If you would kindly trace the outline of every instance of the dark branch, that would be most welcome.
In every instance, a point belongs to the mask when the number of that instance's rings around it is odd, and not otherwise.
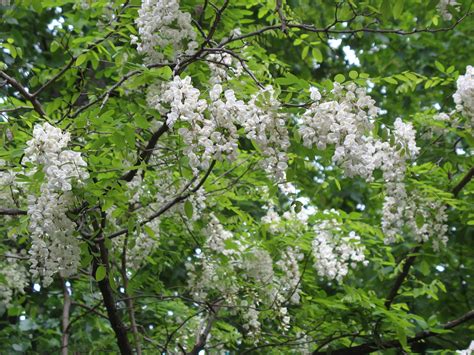
[[[0,208],[0,215],[9,215],[13,216],[22,215],[27,215],[27,211],[22,210],[18,209],[4,208]]]
[[[165,121],[160,128],[153,134],[146,147],[140,154],[138,158],[134,168],[124,175],[119,179],[129,182],[134,178],[138,171],[138,166],[144,163],[148,163],[148,162],[159,139],[163,134],[169,130],[168,126]]]
[[[0,77],[2,78],[9,84],[19,92],[26,100],[30,101],[34,108],[36,112],[38,112],[41,116],[45,116],[46,114],[42,106],[35,96],[35,95],[29,93],[29,91],[21,84],[15,79],[4,72],[0,70]]]
[[[280,19],[281,25],[281,29],[285,34],[288,32],[287,27],[287,21],[285,16],[283,12],[282,5],[282,0],[277,0],[276,3],[276,7],[275,12],[277,12]]]
[[[454,29],[469,16],[471,16],[474,12],[468,12],[461,17],[455,22],[451,26],[447,27],[432,29],[431,28],[415,29],[409,31],[405,31],[400,29],[384,29],[368,28],[366,27],[358,29],[345,29],[339,30],[331,29],[331,26],[324,28],[318,28],[312,25],[305,24],[289,23],[285,24],[289,28],[297,28],[308,32],[330,34],[353,34],[362,32],[369,33],[374,33],[391,34],[404,36],[419,33],[429,33],[446,32]],[[263,27],[257,30],[243,35],[230,38],[219,44],[219,47],[225,46],[229,43],[260,35],[269,31],[281,29],[281,24],[280,24]]]
[[[105,216],[102,214],[100,227],[96,222],[94,227],[97,230],[99,239],[98,243],[91,243],[90,247],[93,257],[92,265],[93,267],[93,275],[96,275],[98,267],[101,265],[105,266],[107,271],[106,275],[102,280],[98,281],[98,285],[103,298],[104,304],[106,308],[109,321],[113,329],[116,336],[118,346],[122,355],[129,355],[133,354],[132,348],[128,339],[126,327],[124,325],[119,315],[111,286],[109,280],[110,275],[109,270],[108,250],[102,237],[103,230],[105,226]]]
[[[352,347],[348,348],[339,349],[330,351],[331,355],[358,354],[366,354],[382,349],[399,348],[402,346],[398,340],[391,340],[387,341],[378,343],[373,342]],[[442,329],[447,330],[454,328],[466,322],[470,321],[474,319],[474,311],[473,309],[459,318],[451,321],[441,326]],[[439,333],[435,331],[426,330],[416,334],[414,337],[406,339],[408,343],[413,343],[430,337],[439,335]],[[313,355],[318,355],[327,354],[330,350],[321,352],[317,351],[313,352]]]
[[[195,176],[185,187],[182,192],[177,195],[163,206],[155,213],[140,223],[139,226],[142,226],[150,222],[156,218],[160,216],[167,211],[176,204],[181,202],[188,198],[192,194],[199,190],[202,185],[203,185],[210,174],[216,162],[212,161],[207,171],[203,177],[197,185],[190,191],[186,193],[187,188],[196,180]],[[116,232],[106,238],[112,239],[125,234],[128,232],[128,229],[123,229]],[[99,237],[96,241],[103,241],[104,239],[103,237]]]
[[[210,306],[210,315],[205,328],[201,334],[200,334],[197,342],[193,348],[188,354],[191,355],[195,355],[199,354],[200,351],[204,349],[205,345],[206,345],[207,339],[212,328],[213,324],[216,320],[219,309],[219,305],[215,306],[216,307]]]
[[[398,276],[385,302],[385,306],[388,310],[397,295],[399,290],[409,273],[410,268],[414,263],[420,249],[421,249],[421,244],[413,249],[410,253],[403,266],[402,272]]]
[[[474,167],[469,170],[469,171],[457,185],[453,188],[452,192],[455,197],[459,194],[462,189],[469,183],[474,176]]]

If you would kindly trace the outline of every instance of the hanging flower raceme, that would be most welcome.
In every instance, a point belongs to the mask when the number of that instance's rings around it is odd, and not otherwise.
[[[74,205],[74,196],[71,191],[73,183],[80,183],[89,177],[85,162],[82,158],[80,153],[65,149],[70,140],[70,135],[47,123],[34,126],[33,138],[27,142],[28,146],[25,150],[25,160],[41,167],[45,175],[45,182],[41,185],[39,197],[33,194],[28,196],[28,205],[29,227],[31,234],[31,247],[29,251],[32,276],[37,277],[42,277],[44,285],[49,285],[52,281],[52,276],[58,271],[64,278],[76,272],[80,262],[80,253],[79,240],[74,236],[75,224],[67,217],[66,212]]]
[[[207,237],[205,244],[193,258],[188,259],[186,266],[188,273],[188,283],[193,297],[197,300],[204,301],[217,295],[224,300],[222,304],[234,312],[239,312],[244,322],[243,327],[249,337],[257,337],[261,329],[261,313],[258,307],[269,308],[278,314],[278,325],[283,331],[290,328],[290,318],[285,303],[298,304],[300,299],[300,276],[298,261],[302,259],[302,255],[298,249],[288,248],[282,255],[280,260],[276,263],[277,269],[281,271],[281,276],[277,275],[273,266],[274,262],[271,256],[266,250],[250,244],[242,238],[225,229],[214,215],[211,215],[208,225],[204,232]]]
[[[191,55],[196,49],[199,44],[195,41],[196,34],[192,26],[192,19],[190,14],[179,10],[179,0],[143,0],[141,8],[138,12],[139,16],[136,20],[137,28],[138,26],[139,38],[132,35],[132,44],[136,43],[138,52],[145,55],[145,60],[149,63],[154,63],[162,61],[165,57],[170,57],[174,60],[184,54]],[[166,52],[170,47],[172,54],[167,56]]]
[[[23,294],[25,288],[28,284],[28,274],[27,270],[21,262],[23,255],[19,255],[14,252],[5,253],[5,263],[0,266],[0,278],[3,280],[0,283],[0,306],[9,307],[15,293]]]
[[[314,226],[314,231],[316,235],[312,243],[312,251],[315,261],[314,266],[317,271],[319,276],[339,282],[347,275],[350,269],[356,267],[359,262],[366,266],[368,262],[365,258],[364,252],[365,248],[360,241],[360,237],[353,230],[347,234],[343,231],[341,223],[334,219],[324,220]],[[334,215],[337,211],[331,211]],[[326,214],[330,213],[326,210]]]
[[[287,126],[287,119],[284,113],[280,112],[281,105],[272,86],[267,87],[254,94],[248,104],[248,110],[246,114],[241,117],[241,123],[245,130],[247,138],[253,140],[259,148],[264,158],[261,165],[268,175],[277,181],[286,181],[286,170],[288,167],[288,160],[287,151],[290,145],[289,136]]]
[[[465,75],[460,75],[457,80],[457,90],[453,96],[454,101],[456,105],[456,110],[462,113],[469,120],[468,125],[474,128],[474,67],[470,66],[467,66]]]

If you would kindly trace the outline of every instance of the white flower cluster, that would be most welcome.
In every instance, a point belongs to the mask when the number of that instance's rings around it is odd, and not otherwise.
[[[451,6],[457,11],[459,11],[459,6],[461,5],[454,0],[440,0],[436,7],[437,10],[443,19],[447,21],[451,20],[453,17],[451,13],[449,11],[448,7]]]
[[[240,77],[243,71],[243,67],[242,64],[228,53],[224,52],[217,53],[211,53],[206,57],[211,73],[210,84],[219,84],[225,82],[230,78],[229,73],[233,73],[234,77]]]
[[[42,125],[35,125],[33,132],[33,138],[27,142],[28,147],[25,150],[25,162],[31,162],[37,164],[42,165],[48,189],[55,191],[70,191],[72,188],[72,182],[75,181],[81,182],[89,177],[87,170],[85,168],[87,165],[81,156],[81,153],[65,149],[70,140],[70,133],[64,133],[58,128],[54,127],[47,122]]]
[[[285,295],[289,295],[290,299],[288,300],[293,304],[300,304],[300,296],[301,288],[300,290],[301,278],[298,262],[303,260],[304,254],[300,252],[299,248],[287,247],[286,251],[283,253],[282,257],[276,264],[279,269],[284,273],[280,280],[281,286],[281,290]]]
[[[346,235],[342,228],[341,223],[334,219],[324,220],[313,227],[316,235],[312,243],[312,252],[315,259],[314,267],[316,268],[319,276],[340,282],[348,273],[350,268],[355,268],[360,261],[365,265],[369,264],[364,255],[365,247],[360,243],[360,238],[353,230]]]
[[[85,162],[79,153],[65,149],[70,139],[69,133],[64,133],[59,129],[46,123],[34,126],[33,138],[27,142],[28,148],[25,149],[25,160],[42,166],[46,181],[42,184],[39,196],[28,195],[28,204],[29,228],[31,232],[31,247],[29,251],[31,266],[31,272],[34,277],[42,276],[44,285],[49,285],[52,281],[52,276],[58,271],[64,278],[75,273],[80,261],[80,255],[79,240],[73,236],[75,225],[65,214],[73,206],[74,199],[71,189],[74,182],[80,182],[88,178]]]
[[[409,196],[406,190],[404,179],[406,172],[406,161],[410,158],[416,158],[419,152],[415,139],[415,131],[410,123],[403,123],[400,119],[396,119],[392,133],[394,145],[386,149],[383,163],[381,167],[385,182],[385,197],[382,212],[382,229],[385,235],[385,243],[394,243],[397,234],[404,232],[410,233],[418,242],[425,242],[432,238],[434,249],[439,249],[440,245],[445,245],[447,241],[446,208],[442,203],[430,201],[424,198],[416,191],[412,191]]]
[[[464,115],[470,120],[470,126],[474,127],[474,66],[467,66],[465,75],[460,75],[457,80],[457,90],[453,96],[454,101],[456,105],[456,110],[460,112]]]
[[[216,294],[223,298],[225,305],[241,313],[247,335],[255,337],[259,334],[261,324],[259,307],[262,306],[273,309],[279,320],[279,327],[284,330],[289,329],[290,318],[285,303],[290,302],[297,305],[300,298],[299,282],[300,278],[298,263],[302,256],[298,250],[290,248],[282,254],[282,258],[276,265],[282,273],[281,277],[276,275],[273,268],[273,260],[269,253],[264,249],[250,245],[242,239],[237,237],[229,231],[225,230],[216,217],[211,214],[209,223],[204,232],[208,238],[202,250],[186,263],[188,274],[188,283],[196,300],[203,300]]]
[[[290,144],[285,120],[279,112],[280,105],[275,96],[274,90],[270,87],[263,89],[252,96],[248,103],[236,98],[234,91],[230,90],[223,91],[221,84],[215,84],[209,93],[210,103],[200,98],[200,91],[193,87],[190,76],[183,79],[176,75],[172,81],[150,88],[148,99],[148,104],[165,116],[167,125],[172,128],[179,119],[181,126],[178,130],[185,144],[185,154],[189,159],[189,164],[194,171],[201,169],[207,169],[213,159],[233,161],[237,156],[238,126],[243,126],[247,137],[255,142],[259,147],[264,158],[262,164],[269,175],[274,177],[278,180],[284,180],[287,167],[287,156],[286,152]]]
[[[18,185],[15,180],[17,173],[7,166],[4,160],[0,159],[0,201],[2,201],[3,207],[11,206],[15,206],[14,195],[19,192]]]
[[[142,231],[136,236],[134,236],[134,240],[133,247],[128,250],[127,255],[127,264],[129,268],[136,271],[142,266],[148,256],[152,254],[156,249],[158,245],[159,236],[160,228],[160,219],[157,218],[147,224],[148,228],[153,232],[153,236],[149,235],[147,231]]]
[[[24,293],[24,289],[28,283],[28,273],[25,267],[19,261],[22,257],[14,253],[7,253],[6,258],[6,263],[0,267],[0,305],[1,305],[7,308],[11,305],[14,293]]]
[[[280,111],[281,104],[276,98],[274,90],[270,85],[253,95],[248,104],[248,111],[246,115],[242,117],[241,123],[245,130],[247,138],[254,140],[260,149],[264,158],[262,165],[266,172],[277,181],[286,181],[286,170],[288,166],[288,162],[287,151],[290,145],[289,137],[285,117]]]
[[[259,283],[263,285],[267,285],[273,282],[274,278],[273,261],[269,253],[263,249],[257,248],[248,253],[246,253],[242,262],[242,267],[245,272],[244,275],[247,277],[255,280]]]
[[[426,242],[431,239],[435,250],[439,250],[440,246],[445,246],[448,240],[446,233],[448,232],[446,207],[442,202],[436,201],[431,201],[422,197],[419,193],[415,192],[409,197],[404,188],[403,184],[393,184],[397,190],[391,191],[392,196],[388,195],[385,200],[383,208],[382,229],[385,235],[385,242],[388,243],[394,242],[397,234],[404,232],[413,236],[416,241],[421,242]]]
[[[315,145],[318,149],[323,150],[329,145],[335,145],[335,152],[332,159],[334,163],[340,165],[348,177],[359,176],[370,179],[377,163],[380,158],[376,153],[377,149],[377,144],[371,136],[371,131],[373,127],[372,120],[377,114],[378,110],[373,99],[366,94],[366,90],[358,87],[354,84],[343,86],[335,82],[332,92],[335,100],[319,103],[321,96],[316,88],[311,88],[311,98],[315,101],[303,114],[299,132],[303,140],[303,144],[308,147]]]
[[[286,211],[280,216],[275,210],[273,205],[269,205],[267,208],[267,212],[265,216],[261,220],[262,223],[268,225],[270,233],[282,233],[288,230],[295,232],[298,230],[304,229],[306,228],[309,215],[308,215],[307,211],[303,210],[303,209],[296,213],[294,206],[291,207],[290,210]]]
[[[141,8],[138,12],[139,16],[136,21],[140,38],[132,35],[132,44],[136,43],[138,52],[145,55],[147,62],[152,63],[160,62],[167,56],[166,52],[170,46],[173,52],[172,57],[173,60],[179,57],[183,54],[190,55],[194,53],[198,46],[196,40],[196,34],[192,26],[192,19],[190,14],[179,10],[179,0],[143,0]]]
[[[378,110],[373,99],[368,96],[364,88],[358,88],[353,83],[343,86],[335,83],[332,92],[334,99],[326,102],[320,102],[322,96],[316,88],[310,88],[310,95],[314,103],[304,112],[299,132],[302,137],[304,145],[310,147],[315,145],[320,149],[325,149],[329,145],[335,145],[335,151],[332,159],[334,163],[342,167],[346,175],[350,177],[358,176],[372,182],[374,171],[378,169],[382,171],[385,184],[385,197],[383,206],[382,227],[387,243],[395,242],[396,234],[400,234],[404,226],[409,226],[416,240],[427,240],[430,232],[434,237],[435,248],[439,246],[439,241],[444,244],[446,240],[445,233],[437,237],[437,233],[445,229],[442,223],[431,225],[427,224],[422,228],[417,228],[414,213],[418,209],[423,210],[425,214],[431,213],[429,207],[434,205],[424,203],[422,199],[409,198],[405,185],[406,165],[408,160],[416,158],[419,153],[415,138],[416,132],[411,123],[405,123],[399,118],[395,119],[393,131],[386,129],[390,139],[386,141],[381,140],[373,135],[373,121],[377,116]],[[461,79],[458,86],[460,92],[457,97],[458,102],[470,102],[463,98],[469,96],[469,79]],[[435,208],[436,221],[446,221],[444,208]]]
[[[227,249],[225,244],[227,240],[233,240],[233,234],[229,231],[225,230],[223,226],[215,216],[216,215],[211,214],[209,223],[206,229],[206,234],[208,237],[206,241],[206,247],[214,252],[225,255],[230,255],[235,254],[239,250]]]

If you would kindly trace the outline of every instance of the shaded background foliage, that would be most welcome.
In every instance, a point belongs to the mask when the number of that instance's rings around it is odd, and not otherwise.
[[[345,212],[345,223],[363,236],[370,255],[370,267],[358,269],[340,285],[321,280],[308,262],[302,281],[303,304],[291,310],[296,326],[287,337],[269,325],[265,330],[265,341],[277,345],[252,351],[263,353],[287,353],[291,347],[284,345],[301,330],[316,329],[314,350],[328,342],[333,349],[396,338],[401,342],[418,332],[444,323],[472,310],[473,239],[472,184],[465,186],[455,201],[448,194],[441,197],[453,206],[449,210],[449,240],[447,248],[435,253],[428,245],[419,253],[392,308],[385,309],[384,302],[407,256],[416,245],[408,242],[384,247],[379,225],[382,196],[380,184],[342,177],[341,170],[330,165],[332,152],[305,148],[293,135],[288,177],[308,204],[323,209],[334,208]],[[104,92],[131,71],[142,68],[142,60],[130,42],[130,34],[136,34],[134,22],[140,1],[93,1],[84,8],[79,0],[34,1],[12,1],[12,5],[2,7],[0,60],[4,71],[33,92],[40,89],[38,97],[48,117],[70,131],[78,148],[85,144],[81,136],[92,138],[85,148],[91,176],[95,181],[79,196],[92,205],[99,203],[126,211],[128,207],[124,184],[117,180],[125,170],[121,160],[145,146],[152,135],[151,120],[158,115],[145,104],[146,86],[158,78],[170,77],[166,71],[145,71],[110,93],[104,107]],[[316,33],[295,29],[272,31],[249,40],[250,45],[241,50],[250,70],[265,84],[273,82],[281,88],[280,99],[287,104],[306,101],[309,82],[326,88],[338,74],[371,87],[370,93],[384,111],[380,122],[389,126],[399,116],[416,124],[422,155],[410,170],[413,183],[423,189],[449,193],[472,167],[472,130],[452,128],[451,133],[431,134],[432,115],[439,110],[451,110],[456,77],[472,62],[474,26],[471,15],[450,30],[402,35],[386,33]],[[183,299],[163,300],[186,285],[185,261],[206,237],[200,233],[204,222],[194,222],[195,236],[181,220],[165,219],[161,227],[160,246],[130,281],[127,293],[135,296],[135,309],[145,352],[154,353],[180,323],[196,310],[194,304]],[[450,21],[444,21],[435,10],[437,1],[289,1],[282,6],[287,20],[323,28],[333,23],[337,12],[336,30],[439,28],[449,27],[470,10],[471,2],[463,0],[460,12]],[[33,289],[33,284],[3,313],[0,325],[0,343],[4,353],[39,353],[59,350],[64,290],[62,280],[58,279],[49,288]],[[296,236],[290,234],[275,240],[258,223],[264,212],[261,208],[265,203],[256,188],[269,186],[271,195],[277,196],[283,209],[296,202],[283,195],[260,170],[244,165],[232,170],[225,181],[205,184],[206,191],[222,190],[213,207],[225,219],[227,229],[240,231],[244,221],[266,245],[277,253],[282,244],[291,244]],[[73,290],[69,350],[90,353],[117,351],[115,338],[97,294],[97,287],[87,268],[90,261],[84,252],[84,272],[69,281]],[[25,107],[5,114],[0,129],[2,143],[1,160],[18,161],[38,114],[14,87],[3,83],[1,90],[2,105],[7,109]],[[275,10],[276,1],[232,1],[218,25],[217,42],[238,26],[243,33],[282,21]],[[412,347],[413,352],[445,352],[466,348],[472,337],[473,323],[458,328],[452,333],[438,330],[440,334]],[[27,217],[3,219],[0,229],[3,251],[26,248],[28,244]],[[251,341],[236,342],[239,322],[228,314],[216,323],[214,337],[227,343],[228,348],[239,353],[252,348]],[[202,91],[208,90],[209,73],[206,65],[198,62],[191,65],[188,73]],[[162,138],[162,144],[175,150],[177,165],[184,160],[175,133]],[[183,1],[182,8],[198,19],[203,11],[202,1]],[[242,138],[239,149],[255,165],[255,146]],[[216,12],[209,5],[202,16],[202,28],[209,30]],[[298,240],[302,249],[309,257],[310,235]],[[125,322],[130,322],[125,303],[120,301],[119,311]],[[231,167],[222,162],[213,173],[214,178]],[[119,299],[124,294],[118,280],[113,290]],[[58,73],[63,73],[53,85],[42,86]],[[126,217],[132,227],[139,216],[131,214]],[[249,93],[250,80],[240,88]],[[317,157],[320,168],[308,164]],[[339,335],[358,333],[357,338]],[[296,115],[300,108],[289,108]]]

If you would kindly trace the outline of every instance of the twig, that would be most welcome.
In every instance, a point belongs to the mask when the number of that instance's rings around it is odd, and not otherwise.
[[[137,355],[141,355],[142,353],[139,335],[136,322],[134,309],[133,298],[130,298],[128,294],[128,288],[127,263],[127,254],[128,234],[127,234],[123,244],[121,265],[121,269],[122,277],[124,285],[124,295],[126,298],[126,302],[129,315],[130,319],[131,326],[135,342],[135,347]]]
[[[471,180],[474,176],[474,167],[472,167],[459,183],[452,189],[452,192],[455,197],[457,197],[457,196],[460,192]]]
[[[210,166],[206,173],[200,181],[190,192],[186,193],[185,192],[189,186],[196,180],[195,176],[180,193],[171,200],[164,205],[155,213],[143,221],[139,223],[139,226],[142,226],[150,222],[156,218],[160,216],[171,208],[178,203],[183,201],[188,198],[191,194],[197,192],[204,183],[210,174],[216,162],[214,160],[210,165]],[[112,234],[107,237],[108,239],[112,239],[125,234],[128,232],[128,227],[127,229],[123,229]],[[94,240],[97,242],[103,242],[106,238],[100,237]]]
[[[281,30],[286,34],[288,33],[287,24],[286,18],[283,12],[282,5],[282,0],[277,0],[276,3],[276,7],[275,12],[277,12],[279,16],[281,24]]]
[[[2,78],[20,93],[26,100],[30,101],[34,108],[36,112],[38,112],[42,117],[46,115],[46,114],[41,104],[37,99],[35,95],[29,93],[28,89],[21,84],[15,79],[4,72],[0,70],[0,77]]]
[[[354,34],[362,32],[371,33],[378,33],[400,35],[404,36],[419,33],[431,33],[444,32],[452,30],[456,27],[469,16],[471,16],[474,12],[469,12],[465,14],[450,26],[448,27],[432,29],[428,28],[420,29],[414,29],[409,31],[405,31],[400,29],[382,29],[368,28],[366,27],[358,29],[350,29],[334,30],[329,26],[325,28],[319,28],[306,24],[288,23],[286,24],[288,28],[297,28],[306,31],[315,33],[336,34]],[[281,29],[281,24],[277,24],[264,27],[249,33],[227,39],[219,44],[220,48],[230,43],[263,34],[269,31]]]
[[[9,215],[13,216],[22,215],[27,215],[27,211],[18,209],[6,208],[0,208],[0,215]]]
[[[195,355],[199,354],[200,351],[204,349],[208,337],[214,323],[217,317],[220,308],[219,304],[214,307],[215,306],[211,305],[209,307],[211,313],[208,320],[205,328],[201,334],[200,334],[197,342],[193,348],[188,354],[191,355]]]
[[[404,264],[402,271],[398,276],[387,297],[384,306],[389,309],[405,279],[408,275],[409,271],[415,260],[418,254],[417,254],[421,248],[421,244],[412,250],[409,255]]]
[[[329,352],[334,355],[351,354],[367,354],[382,349],[399,348],[402,346],[398,340],[391,340],[387,341],[378,343],[373,342],[347,348],[343,348],[335,350]],[[462,324],[474,319],[474,310],[471,310],[459,318],[451,321],[441,326],[442,329],[447,330],[454,328]],[[439,335],[439,332],[427,330],[415,334],[415,336],[407,339],[407,343],[412,343],[416,342],[420,340]],[[312,355],[320,355],[327,354],[327,351],[315,351]]]
[[[63,303],[62,322],[62,327],[61,350],[61,355],[68,355],[69,335],[69,324],[70,315],[71,299],[68,288],[64,280],[61,280],[63,287],[63,295],[64,299]]]

